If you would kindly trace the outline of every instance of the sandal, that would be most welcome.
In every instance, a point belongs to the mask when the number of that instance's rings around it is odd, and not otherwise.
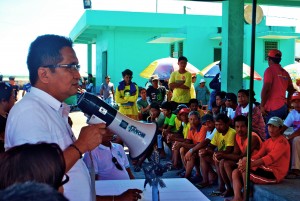
[[[213,191],[208,195],[213,196],[218,196],[222,195],[223,192],[222,192],[218,190],[214,191]]]
[[[198,183],[200,184],[195,184],[196,187],[202,189],[202,188],[211,187],[212,185],[208,183]]]

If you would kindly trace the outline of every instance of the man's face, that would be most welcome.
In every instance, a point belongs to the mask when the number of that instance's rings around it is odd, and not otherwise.
[[[147,96],[146,91],[147,90],[141,90],[140,94],[142,99],[146,99],[146,94]]]
[[[193,114],[189,116],[191,117],[188,118],[189,124],[190,122],[191,127],[195,127],[194,128],[198,126],[200,123],[200,121],[198,117],[196,117],[198,116]]]
[[[159,116],[160,112],[160,111],[154,108],[151,108],[150,111],[150,116],[153,118],[157,118]]]
[[[183,113],[181,114],[180,115],[180,119],[181,121],[186,123],[189,122],[188,113]]]
[[[248,131],[248,127],[246,126],[245,122],[241,121],[237,121],[236,123],[235,121],[235,126],[236,134],[237,134],[242,137],[245,136],[247,136]]]
[[[275,126],[271,124],[268,124],[268,128],[269,134],[271,137],[277,137],[281,135],[281,131],[280,133],[281,130],[280,127]]]
[[[220,96],[216,96],[216,104],[217,106],[221,106],[223,103],[223,102]]]
[[[191,103],[190,106],[191,111],[197,111],[198,109],[198,104],[196,103]]]
[[[232,100],[228,99],[226,99],[225,103],[226,107],[230,108],[233,107],[233,104]]]
[[[123,79],[127,86],[128,85],[131,83],[132,77],[131,75],[125,75],[123,78]]]
[[[213,131],[215,127],[215,122],[213,121],[208,120],[204,123],[205,127],[206,125],[209,131]]]
[[[154,88],[158,88],[158,82],[160,81],[156,80],[152,80],[152,85]]]
[[[300,112],[300,99],[297,99],[292,101],[292,105],[296,111]]]
[[[179,68],[180,69],[182,70],[185,69],[187,65],[187,61],[183,60],[181,60],[178,62]]]
[[[171,112],[172,111],[170,111],[166,109],[161,109],[161,113],[162,112],[164,116],[169,116]]]
[[[226,124],[221,120],[215,122],[215,126],[218,132],[224,134],[228,131],[229,126]]]
[[[5,112],[8,113],[15,103],[16,101],[15,97],[15,93],[14,90],[12,90],[9,100],[7,101],[3,99],[2,102],[3,107]],[[0,102],[1,104],[1,99]]]
[[[57,69],[56,67],[54,72],[50,72],[48,77],[47,80],[47,84],[49,91],[46,91],[58,100],[62,102],[63,101],[67,98],[71,96],[76,94],[79,86],[78,81],[79,83],[80,76],[79,71],[74,68],[64,68],[58,67]],[[70,47],[63,47],[60,52],[63,59],[62,61],[57,64],[78,64],[78,59],[77,59],[75,51]]]
[[[247,96],[245,95],[247,94],[242,93],[238,93],[237,99],[239,104],[244,107],[248,105],[249,100]]]
[[[107,84],[110,82],[110,78],[107,78],[105,79]]]

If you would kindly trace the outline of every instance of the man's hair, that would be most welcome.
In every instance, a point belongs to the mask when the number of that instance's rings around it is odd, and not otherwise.
[[[230,119],[226,114],[221,113],[217,115],[215,119],[216,122],[221,120],[222,121],[226,124],[229,123]]]
[[[222,99],[224,99],[226,96],[226,92],[222,91],[218,91],[215,96],[217,97],[218,96]]]
[[[201,119],[201,117],[198,111],[192,111],[188,114],[188,118],[190,118],[190,116],[195,115],[200,121]]]
[[[277,64],[279,64],[281,62],[281,58],[269,57],[268,57],[270,60]]]
[[[190,106],[192,103],[196,103],[198,106],[198,100],[196,99],[190,99],[189,104]]]
[[[38,37],[31,43],[27,57],[27,64],[29,72],[29,77],[31,83],[34,87],[36,83],[38,78],[38,68],[47,65],[55,65],[62,61],[63,59],[61,52],[62,48],[66,47],[70,47],[72,48],[73,43],[71,39],[63,36],[53,35],[43,35]]]
[[[36,200],[41,201],[68,201],[68,199],[63,196],[64,195],[58,192],[58,191],[46,184],[34,182],[26,182],[24,183],[18,183],[11,186],[2,191],[0,191],[0,201],[32,201]]]
[[[143,90],[146,91],[146,89],[144,88],[140,88],[139,91],[140,94]]]
[[[188,60],[185,56],[181,56],[178,58],[178,62],[182,60],[183,60],[187,62],[188,62]]]
[[[247,117],[242,115],[239,115],[235,117],[234,120],[234,126],[236,122],[244,122],[247,127],[248,127],[248,118]]]
[[[34,181],[47,184],[57,189],[61,186],[63,177],[65,173],[66,167],[64,158],[63,153],[59,146],[54,143],[41,143],[37,144],[25,144],[14,147],[5,152],[0,154],[0,189],[4,189],[11,185],[15,183],[20,183],[28,181]]]
[[[122,76],[125,77],[127,75],[132,76],[133,74],[133,72],[129,69],[127,69],[122,72]]]
[[[11,97],[13,88],[7,83],[5,82],[0,82],[0,103],[2,100],[9,101],[10,97]]]

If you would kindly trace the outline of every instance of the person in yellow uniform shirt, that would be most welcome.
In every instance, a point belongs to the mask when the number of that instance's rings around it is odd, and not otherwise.
[[[177,71],[172,72],[169,82],[169,88],[174,91],[172,97],[171,101],[173,101],[178,104],[188,104],[191,98],[190,94],[190,90],[192,82],[191,80],[192,76],[190,72],[186,71],[187,62],[188,62],[187,58],[181,55],[178,59],[179,70]]]
[[[116,90],[115,99],[116,103],[118,103],[119,107],[119,111],[120,113],[129,117],[135,120],[138,120],[138,110],[137,105],[138,93],[139,93],[137,84],[131,81],[132,79],[133,72],[131,70],[127,69],[122,72],[123,79],[119,84]]]

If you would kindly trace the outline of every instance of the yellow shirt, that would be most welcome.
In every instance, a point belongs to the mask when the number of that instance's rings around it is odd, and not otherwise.
[[[190,129],[190,123],[188,122],[187,124],[183,123],[183,133],[184,139],[187,139],[188,133],[188,132]]]
[[[210,143],[213,145],[217,146],[218,151],[225,151],[228,145],[229,146],[234,146],[234,141],[236,133],[237,132],[233,129],[229,127],[229,128],[226,134],[224,135],[223,135],[217,131],[216,132]]]
[[[177,103],[189,103],[189,102],[191,98],[190,90],[192,82],[191,83],[191,78],[192,76],[190,72],[186,72],[183,74],[181,74],[177,71],[173,71],[170,77],[169,83],[176,83],[184,81],[184,85],[190,88],[188,89],[175,88],[173,91],[172,99],[171,100],[176,102]]]
[[[196,94],[194,85],[195,84],[191,83],[190,93],[191,99],[195,99],[196,98]]]
[[[118,87],[116,88],[115,99],[116,103],[118,103],[119,107],[119,111],[121,114],[128,115],[138,115],[138,108],[136,103],[138,98],[138,92],[139,90],[137,85],[135,85],[136,89],[136,93],[132,95],[129,94],[129,92],[124,92],[130,90],[130,85],[126,86],[125,85],[125,89],[120,91],[119,92]]]
[[[180,127],[182,122],[176,117],[175,120],[175,125],[176,131],[178,131]]]

